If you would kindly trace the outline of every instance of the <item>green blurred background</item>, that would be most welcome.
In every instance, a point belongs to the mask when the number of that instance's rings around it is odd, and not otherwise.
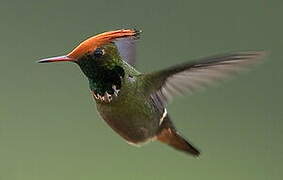
[[[96,0],[82,1],[35,1],[28,0],[15,2],[0,2],[0,57],[1,61],[0,70],[0,180],[47,180],[134,179],[161,180],[170,179],[184,179],[237,180],[241,179],[258,180],[281,180],[283,176],[283,119],[282,48],[283,44],[282,33],[283,1],[273,0],[245,0],[229,1],[225,0],[203,1],[196,0],[182,1],[100,1]],[[65,54],[86,38],[101,32],[115,29],[135,27],[144,31],[138,48],[139,70],[147,72],[196,58],[227,52],[243,50],[268,50],[270,54],[264,64],[255,68],[252,72],[244,74],[215,88],[189,96],[176,98],[168,108],[173,120],[180,131],[202,150],[202,154],[198,160],[156,142],[141,148],[136,148],[128,145],[101,120],[96,112],[95,105],[89,92],[87,82],[78,68],[72,64],[61,63],[44,65],[34,63],[40,58]]]

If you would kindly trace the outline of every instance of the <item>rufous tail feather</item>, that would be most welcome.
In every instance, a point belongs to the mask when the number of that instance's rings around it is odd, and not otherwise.
[[[194,156],[199,156],[200,154],[199,150],[198,150],[180,135],[175,129],[169,127],[161,130],[159,134],[157,136],[157,140],[161,141],[163,143],[167,144],[172,147],[180,151],[182,151],[190,154]]]

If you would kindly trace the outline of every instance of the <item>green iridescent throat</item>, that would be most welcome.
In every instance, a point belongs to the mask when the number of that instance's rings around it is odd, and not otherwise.
[[[100,48],[99,51],[103,51],[101,53],[93,52],[87,54],[80,58],[77,62],[83,72],[87,77],[89,81],[89,86],[92,91],[102,96],[106,93],[112,94],[114,93],[113,86],[114,84],[118,90],[121,88],[121,81],[124,76],[124,70],[121,66],[121,59],[118,53],[117,49],[115,45],[111,43]]]

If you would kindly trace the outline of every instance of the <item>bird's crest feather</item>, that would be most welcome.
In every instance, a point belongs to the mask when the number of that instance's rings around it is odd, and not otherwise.
[[[98,47],[107,43],[114,41],[115,39],[128,37],[137,36],[139,35],[140,31],[129,29],[120,29],[122,30],[117,30],[113,31],[105,32],[92,37],[84,41],[80,44],[72,51],[66,56],[76,59],[88,52],[90,52],[94,50]]]

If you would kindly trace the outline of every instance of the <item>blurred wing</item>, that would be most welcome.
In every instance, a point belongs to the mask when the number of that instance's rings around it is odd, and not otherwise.
[[[134,66],[136,62],[136,47],[137,37],[129,37],[125,38],[120,38],[115,41],[115,43],[121,56],[123,59],[125,61],[132,66]]]
[[[145,78],[147,86],[146,88],[151,92],[151,96],[158,100],[160,103],[164,104],[168,102],[173,96],[179,94],[183,94],[187,92],[193,92],[201,88],[205,87],[213,82],[221,80],[230,75],[235,74],[241,70],[245,69],[250,66],[256,63],[264,54],[264,52],[243,52],[239,53],[225,55],[206,58],[200,60],[182,64],[159,71],[153,73],[145,74]]]

